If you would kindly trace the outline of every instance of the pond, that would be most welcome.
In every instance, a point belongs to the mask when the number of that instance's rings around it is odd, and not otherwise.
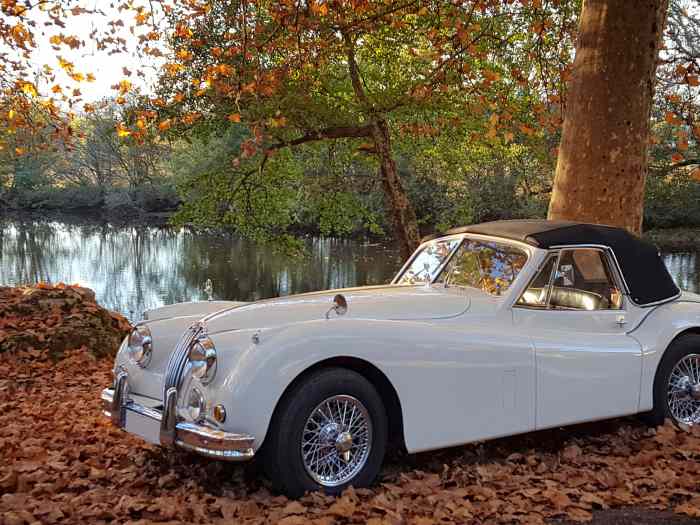
[[[366,284],[381,284],[391,280],[401,264],[396,252],[379,244],[328,238],[310,238],[305,241],[306,252],[300,257],[288,256],[271,248],[225,234],[195,232],[189,229],[138,225],[121,225],[91,221],[19,220],[0,219],[0,285],[15,285],[42,282],[76,284],[93,289],[100,304],[124,314],[132,319],[140,319],[143,311],[160,305],[191,300],[206,300],[206,280],[212,280],[213,298],[246,301],[310,291]]]
[[[229,235],[144,225],[121,225],[90,220],[74,220],[0,219],[0,285],[14,285],[41,282],[77,284],[94,289],[100,304],[139,320],[143,310],[182,301],[207,299],[206,282],[211,279],[213,286],[213,298],[245,301],[317,290],[390,282],[402,262],[393,248],[364,241],[326,238],[310,238],[305,241],[306,253],[299,257],[288,256],[263,246]],[[700,291],[699,252],[664,253],[665,261],[674,279],[684,290]]]

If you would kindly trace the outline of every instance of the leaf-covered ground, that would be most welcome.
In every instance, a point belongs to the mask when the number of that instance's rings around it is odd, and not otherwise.
[[[459,523],[532,523],[591,520],[601,524],[630,523],[659,523],[668,517],[672,523],[692,523],[691,516],[700,516],[700,432],[685,433],[667,425],[655,432],[630,419],[563,430],[538,433],[435,453],[390,459],[377,485],[370,490],[350,490],[338,499],[314,493],[294,502],[272,494],[253,463],[247,466],[224,464],[178,452],[169,454],[111,427],[99,412],[98,392],[111,381],[110,359],[97,359],[85,351],[66,352],[64,360],[56,362],[34,350],[0,354],[0,524],[137,522],[329,524],[334,523],[406,524]],[[607,508],[633,505],[626,510],[598,511]]]

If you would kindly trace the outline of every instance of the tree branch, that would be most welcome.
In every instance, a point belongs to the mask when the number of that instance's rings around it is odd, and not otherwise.
[[[298,138],[287,141],[278,142],[266,147],[267,152],[315,141],[330,139],[371,137],[371,125],[364,126],[339,126],[310,132]]]

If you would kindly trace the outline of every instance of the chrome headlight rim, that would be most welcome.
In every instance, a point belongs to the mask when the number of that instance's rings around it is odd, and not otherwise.
[[[152,333],[146,324],[141,324],[134,327],[127,338],[127,351],[130,361],[142,368],[146,368],[149,364],[151,360],[153,348]]]
[[[189,352],[189,358],[192,374],[203,386],[212,382],[216,374],[217,368],[217,354],[215,346],[212,340],[207,335],[202,335],[193,342]]]

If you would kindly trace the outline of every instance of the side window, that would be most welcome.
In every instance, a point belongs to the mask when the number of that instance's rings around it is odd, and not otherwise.
[[[622,305],[622,294],[616,286],[609,267],[607,258],[601,250],[586,248],[562,250],[555,273],[552,288],[549,294],[549,307],[555,309],[597,310],[614,309],[620,309]]]
[[[530,283],[528,287],[519,299],[516,304],[519,305],[534,307],[547,307],[547,293],[552,272],[557,259],[557,255],[551,255],[545,262],[540,271]]]

